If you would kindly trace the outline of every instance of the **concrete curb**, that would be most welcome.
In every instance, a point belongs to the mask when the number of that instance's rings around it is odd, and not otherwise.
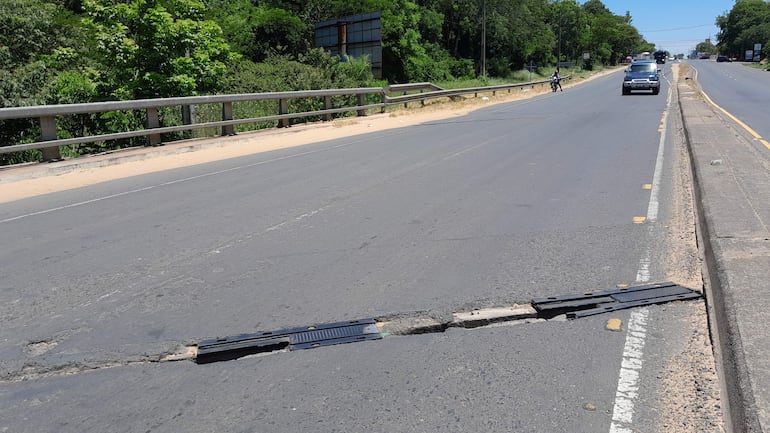
[[[767,225],[770,220],[770,170],[770,155],[733,122],[706,101],[689,73],[677,82],[677,95],[692,167],[700,247],[704,254],[709,318],[713,336],[727,404],[723,405],[727,432],[764,432],[770,424],[770,343],[770,326],[766,325],[766,312],[770,310],[770,285],[767,276],[770,265],[770,232]]]

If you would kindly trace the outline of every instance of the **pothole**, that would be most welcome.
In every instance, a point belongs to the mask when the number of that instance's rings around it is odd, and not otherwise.
[[[36,357],[44,354],[52,349],[58,345],[58,342],[54,341],[36,341],[28,344],[25,348],[25,352],[28,356],[32,357]]]

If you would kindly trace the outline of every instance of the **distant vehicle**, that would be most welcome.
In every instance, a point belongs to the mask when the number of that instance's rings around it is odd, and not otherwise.
[[[639,60],[651,60],[651,53],[646,51],[639,54],[636,59]]]
[[[716,57],[716,62],[732,62],[732,60],[726,56],[720,55]]]
[[[628,95],[634,90],[651,90],[654,95],[659,94],[660,88],[659,70],[656,63],[650,60],[635,61],[626,69],[622,89],[622,95]]]
[[[653,56],[657,64],[665,64],[668,56],[668,52],[660,50],[654,53]]]

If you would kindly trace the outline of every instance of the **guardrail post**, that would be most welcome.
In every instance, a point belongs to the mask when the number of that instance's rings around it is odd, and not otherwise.
[[[222,120],[225,121],[233,120],[233,113],[232,102],[223,102],[222,111]],[[230,136],[235,135],[234,126],[232,125],[226,125],[222,127],[222,136]]]
[[[363,107],[366,103],[365,96],[367,95],[363,94],[359,94],[358,97],[358,105]],[[360,109],[356,112],[358,116],[366,116],[366,110],[364,109]]]
[[[286,99],[279,99],[279,115],[289,114],[288,113],[288,100]],[[281,119],[279,122],[278,126],[279,128],[284,127],[289,127],[290,125],[290,119],[286,118],[287,119]]]
[[[147,110],[147,129],[158,128],[160,125],[157,107],[148,107]],[[157,146],[161,145],[161,134],[148,134],[148,146]]]
[[[421,106],[424,107],[425,105],[425,99],[423,99],[425,98],[421,99]],[[420,92],[421,94],[424,93],[424,89],[420,89]]]
[[[405,102],[404,104],[404,108],[408,108],[408,102]],[[403,95],[407,95],[407,91],[405,91],[404,90]]]
[[[195,123],[195,118],[193,106],[189,105],[183,105],[181,108],[182,119],[183,125],[189,125]]]
[[[382,104],[381,109],[381,113],[385,113],[387,105],[386,106],[387,100],[387,95],[384,93],[382,93],[381,96],[381,102]]]
[[[46,116],[40,117],[41,135],[41,139],[45,141],[57,140],[56,124],[56,120],[55,116]],[[42,153],[42,160],[46,162],[61,160],[61,156],[59,146],[50,147],[41,149]]]
[[[324,110],[328,110],[332,108],[332,100],[331,96],[324,96]],[[331,121],[332,119],[332,114],[330,113],[326,113],[328,114],[324,114],[323,119],[325,121]]]

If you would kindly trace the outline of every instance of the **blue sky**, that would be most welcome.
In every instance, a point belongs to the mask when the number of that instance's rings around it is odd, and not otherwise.
[[[730,11],[734,4],[734,0],[702,0],[698,1],[662,0],[602,0],[606,7],[615,14],[623,16],[628,10],[632,18],[632,23],[640,32],[646,40],[656,44],[656,48],[666,50],[673,54],[687,54],[694,49],[696,44],[710,37],[712,42],[716,45],[716,35],[719,29],[715,24],[716,17]]]

